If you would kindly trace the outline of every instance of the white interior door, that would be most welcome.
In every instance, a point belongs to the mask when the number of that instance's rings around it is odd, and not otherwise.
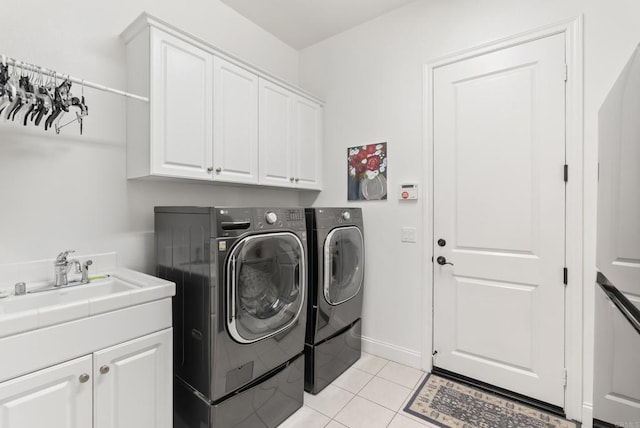
[[[637,50],[616,82],[600,110],[598,126],[599,132],[598,232],[597,245],[597,267],[618,290],[640,309],[640,190],[640,120],[640,50]],[[596,285],[596,311],[595,330],[596,346],[594,358],[595,371],[594,380],[594,418],[624,426],[623,421],[640,421],[640,374],[638,359],[640,352],[640,337],[618,310]]]
[[[565,35],[558,34],[435,68],[433,73],[434,169],[434,318],[434,366],[445,369],[558,406],[564,406],[564,332],[565,184],[564,180],[565,148]],[[438,265],[438,257],[444,257],[449,264]]]
[[[637,188],[640,184],[640,120],[640,52],[629,62],[600,109],[599,116],[599,159],[597,267],[620,291],[640,299],[640,192]]]

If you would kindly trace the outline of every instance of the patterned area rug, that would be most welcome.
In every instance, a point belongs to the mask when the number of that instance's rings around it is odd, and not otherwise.
[[[577,424],[557,416],[514,401],[509,400],[435,375],[429,374],[404,410],[409,413],[442,427],[451,428],[467,428],[476,427],[491,428],[495,427],[504,428],[512,427],[553,428],[577,428]]]

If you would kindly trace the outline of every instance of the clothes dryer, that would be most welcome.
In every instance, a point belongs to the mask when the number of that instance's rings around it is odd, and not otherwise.
[[[155,207],[157,273],[160,278],[169,278],[176,283],[176,295],[173,302],[174,336],[174,423],[175,428],[210,427],[275,427],[302,406],[304,378],[304,343],[306,312],[306,234],[304,209],[296,208]]]
[[[309,288],[307,312],[307,326],[305,340],[305,390],[313,394],[318,393],[361,357],[361,320],[364,279],[364,229],[361,208],[306,208],[306,221],[309,241],[308,254],[309,275],[308,280]]]

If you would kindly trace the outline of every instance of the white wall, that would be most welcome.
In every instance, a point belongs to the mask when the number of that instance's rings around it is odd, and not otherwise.
[[[398,200],[398,185],[416,180],[426,189],[430,180],[423,172],[423,66],[431,60],[463,50],[584,14],[585,31],[584,146],[584,282],[575,281],[570,286],[583,286],[585,291],[585,354],[585,408],[589,407],[591,391],[594,271],[595,267],[595,233],[597,162],[597,111],[615,79],[640,39],[640,4],[635,0],[608,2],[601,0],[419,0],[400,9],[301,51],[300,81],[302,86],[326,99],[325,113],[324,190],[316,199],[301,199],[319,205],[346,205],[345,153],[347,147],[381,141],[388,141],[389,162],[388,177],[389,201],[357,203],[364,211],[367,246],[366,284],[363,320],[363,334],[369,341],[368,348],[419,366],[423,340],[431,329],[431,322],[422,315],[423,293],[430,291],[430,278],[423,278],[423,263],[431,263],[428,243],[408,244],[400,242],[400,227],[415,226],[421,233],[432,219],[425,209],[427,193],[416,204]]]
[[[123,266],[153,272],[153,206],[163,204],[298,205],[298,194],[293,192],[193,183],[130,181],[126,179],[125,101],[123,97],[88,89],[85,93],[90,113],[85,122],[85,135],[80,137],[77,125],[64,128],[60,135],[31,125],[27,127],[13,123],[0,123],[0,264],[55,257],[60,250],[73,249],[85,254],[107,251],[118,251]],[[126,90],[125,48],[118,35],[142,12],[146,11],[290,82],[296,83],[298,75],[298,52],[239,15],[218,0],[199,0],[186,3],[166,0],[121,0],[98,2],[59,1],[54,4],[41,0],[15,2],[4,16],[0,32],[0,53],[90,81]],[[82,90],[76,85],[71,91],[78,96]]]

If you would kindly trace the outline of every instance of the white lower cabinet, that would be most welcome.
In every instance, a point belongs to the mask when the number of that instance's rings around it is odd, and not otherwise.
[[[92,356],[88,355],[4,382],[0,384],[0,427],[7,428],[33,428],[37,427],[58,428],[84,428],[92,426],[92,385],[91,381],[92,365]]]
[[[171,428],[172,421],[172,328],[136,339],[63,363],[0,383],[0,428],[33,428],[37,427],[60,428]]]
[[[143,427],[172,428],[172,328],[137,339],[94,353],[93,357],[94,369],[94,428],[138,428]]]

